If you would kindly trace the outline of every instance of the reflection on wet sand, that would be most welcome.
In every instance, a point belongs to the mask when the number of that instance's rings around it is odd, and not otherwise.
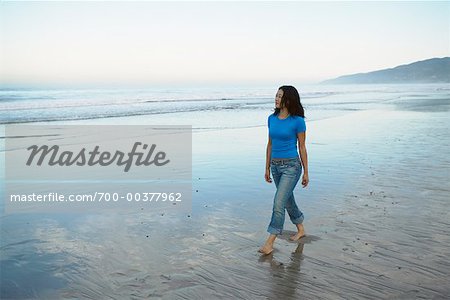
[[[304,243],[299,242],[295,249],[292,252],[287,263],[284,263],[274,258],[274,252],[268,255],[262,255],[259,259],[259,263],[268,263],[270,266],[270,274],[273,279],[269,284],[270,286],[270,299],[275,299],[280,298],[287,299],[291,299],[295,298],[296,292],[298,286],[297,282],[302,282],[301,268],[301,264],[303,260],[303,255]]]

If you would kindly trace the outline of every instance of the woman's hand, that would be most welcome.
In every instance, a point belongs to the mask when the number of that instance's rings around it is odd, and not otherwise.
[[[265,174],[265,178],[266,182],[271,183],[272,181],[271,177],[270,176],[270,169],[266,169]]]
[[[302,180],[302,184],[304,189],[308,184],[309,182],[309,178],[308,174],[304,174]]]

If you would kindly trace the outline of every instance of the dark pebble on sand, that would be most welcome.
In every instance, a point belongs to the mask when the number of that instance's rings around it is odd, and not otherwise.
[[[170,275],[166,275],[162,274],[161,277],[168,280],[171,280],[171,276]]]

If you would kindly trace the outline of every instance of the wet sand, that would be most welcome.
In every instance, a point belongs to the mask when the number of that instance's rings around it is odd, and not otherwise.
[[[289,242],[288,237],[296,228],[286,219],[284,234],[276,242],[274,252],[267,257],[256,252],[266,238],[275,186],[264,181],[266,127],[195,132],[193,136],[193,205],[192,214],[139,212],[119,215],[106,214],[61,215],[14,215],[2,217],[1,269],[2,273],[1,299],[18,298],[159,299],[411,299],[424,298],[442,299],[450,296],[450,235],[450,214],[448,207],[450,158],[448,158],[450,117],[445,105],[443,112],[396,103],[395,109],[361,111],[334,118],[308,123],[307,147],[310,166],[310,184],[306,189],[296,188],[295,195],[300,208],[305,214],[306,237],[299,242]]]

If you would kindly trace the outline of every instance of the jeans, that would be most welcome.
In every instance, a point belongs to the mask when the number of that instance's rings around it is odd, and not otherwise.
[[[283,229],[285,218],[285,211],[286,209],[293,224],[300,224],[304,221],[304,216],[297,206],[294,196],[293,191],[300,178],[302,171],[302,167],[299,157],[286,159],[272,159],[270,165],[272,174],[277,190],[274,197],[273,210],[271,220],[267,230],[271,234],[281,234]]]

